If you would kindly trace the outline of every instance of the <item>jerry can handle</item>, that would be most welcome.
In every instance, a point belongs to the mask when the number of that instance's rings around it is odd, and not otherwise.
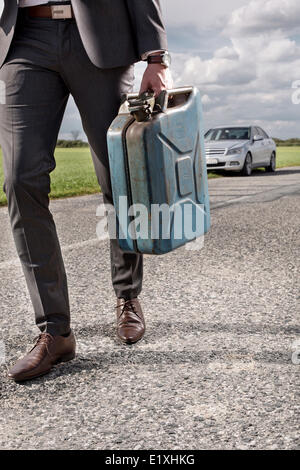
[[[163,90],[157,98],[155,99],[153,92],[149,91],[145,92],[140,95],[136,93],[127,94],[123,96],[122,103],[119,114],[129,113],[139,122],[149,121],[154,114],[162,113],[166,113],[169,108],[180,106],[186,103],[193,92],[194,88],[192,87],[183,87],[169,90]]]
[[[187,102],[194,89],[193,87],[183,87],[167,90],[163,90],[160,94],[156,99],[156,110],[161,112],[166,113],[168,109],[174,107],[178,106],[183,105]]]

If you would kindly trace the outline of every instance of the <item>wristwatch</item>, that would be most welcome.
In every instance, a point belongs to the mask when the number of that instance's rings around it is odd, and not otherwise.
[[[148,56],[147,59],[148,64],[161,64],[165,66],[167,68],[169,68],[171,64],[171,56],[169,52],[167,51],[162,51],[162,52]]]

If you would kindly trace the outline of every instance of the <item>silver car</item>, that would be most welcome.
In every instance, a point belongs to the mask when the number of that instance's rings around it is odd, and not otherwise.
[[[218,127],[210,129],[205,135],[205,143],[207,167],[208,170],[220,170],[237,171],[246,176],[250,176],[253,168],[263,167],[269,172],[276,172],[276,145],[273,139],[268,136],[264,130],[257,126],[250,126],[246,127],[236,126]]]

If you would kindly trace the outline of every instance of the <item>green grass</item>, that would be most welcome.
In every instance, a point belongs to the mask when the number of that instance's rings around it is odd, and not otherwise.
[[[96,177],[90,152],[88,148],[79,148],[67,149],[56,149],[55,155],[57,164],[56,168],[51,175],[51,198],[67,197],[86,194],[92,194],[100,191],[99,185]]]
[[[278,147],[277,150],[277,167],[279,168],[295,166],[300,166],[300,146],[298,147]]]
[[[55,153],[56,161],[56,168],[51,174],[51,198],[56,198],[76,196],[80,195],[93,194],[99,192],[99,187],[95,173],[89,149],[85,148],[64,149],[58,148]],[[4,205],[6,203],[6,199],[2,189],[3,183],[3,170],[1,164],[0,171],[0,181],[1,185],[0,192],[0,205]],[[2,155],[0,153],[0,159],[2,159]]]
[[[57,165],[55,170],[51,173],[51,198],[55,198],[68,197],[89,194],[93,194],[99,192],[99,186],[96,178],[90,153],[88,148],[78,148],[70,149],[58,148],[55,153]],[[300,166],[300,147],[278,147],[277,167]],[[2,190],[3,182],[3,178],[2,161],[1,161],[0,170],[0,205],[6,204],[6,200],[5,195]],[[220,177],[222,175],[210,172],[209,178]],[[3,158],[0,150],[0,160]]]

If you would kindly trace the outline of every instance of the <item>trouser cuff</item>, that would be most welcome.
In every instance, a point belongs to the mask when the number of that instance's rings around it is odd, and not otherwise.
[[[141,290],[137,291],[116,291],[116,294],[117,298],[122,298],[126,300],[131,300],[138,297],[140,295],[141,291]]]
[[[71,329],[70,324],[64,324],[47,323],[47,324],[42,326],[38,326],[42,333],[48,333],[53,336],[58,336],[67,335],[70,331]]]

